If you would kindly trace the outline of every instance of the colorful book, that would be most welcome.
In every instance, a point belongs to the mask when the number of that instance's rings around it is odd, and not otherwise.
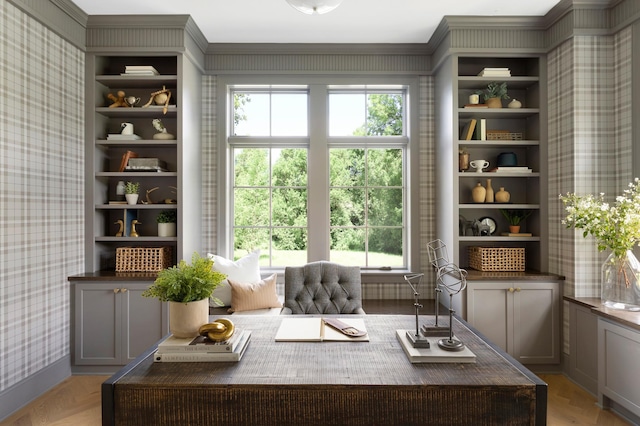
[[[125,169],[128,163],[130,158],[137,158],[138,156],[139,155],[135,152],[128,150],[123,154],[121,161],[119,172],[121,172],[125,171]]]

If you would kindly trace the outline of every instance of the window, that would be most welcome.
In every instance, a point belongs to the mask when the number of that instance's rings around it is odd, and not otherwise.
[[[230,237],[235,259],[257,248],[261,250],[261,266],[276,268],[323,259],[373,269],[407,269],[407,166],[408,144],[406,112],[407,90],[405,86],[341,86],[333,85],[271,86],[229,86],[229,129],[227,139],[229,149],[231,186],[228,193]]]

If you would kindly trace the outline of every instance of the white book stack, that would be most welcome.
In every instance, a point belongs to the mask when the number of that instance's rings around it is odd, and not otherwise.
[[[155,75],[159,75],[159,72],[152,66],[140,65],[142,66],[134,66],[127,65],[125,68],[125,73],[122,73],[122,75],[133,76],[131,75],[148,76]]]
[[[484,68],[478,75],[478,76],[485,77],[510,77],[511,73],[509,68]]]
[[[500,166],[490,171],[493,171],[497,173],[532,173],[532,169],[526,166]]]
[[[229,340],[221,342],[214,342],[202,336],[194,338],[178,338],[172,335],[159,344],[154,356],[154,362],[236,362],[240,360],[244,354],[249,343],[251,335],[251,331],[245,330],[237,330]]]
[[[119,134],[108,134],[107,136],[107,140],[139,140],[142,138],[138,135],[134,134],[126,135],[121,134],[117,133]]]

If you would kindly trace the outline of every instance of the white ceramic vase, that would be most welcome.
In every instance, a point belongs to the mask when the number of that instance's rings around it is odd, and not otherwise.
[[[133,205],[137,204],[139,195],[137,194],[125,194],[125,196],[126,200],[129,205]]]
[[[209,322],[209,298],[198,301],[186,303],[176,302],[169,302],[169,325],[170,331],[175,337],[182,338],[197,337],[200,326]]]

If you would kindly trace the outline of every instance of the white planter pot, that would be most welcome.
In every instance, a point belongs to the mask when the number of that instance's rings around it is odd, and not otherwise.
[[[209,322],[209,299],[207,298],[199,301],[186,303],[174,302],[169,302],[169,324],[170,332],[175,336],[179,338],[197,337],[200,326]]]
[[[175,237],[176,235],[176,223],[158,223],[158,236],[161,237]]]
[[[139,195],[137,194],[125,194],[125,196],[126,200],[129,205],[133,205],[137,204],[138,199]]]

